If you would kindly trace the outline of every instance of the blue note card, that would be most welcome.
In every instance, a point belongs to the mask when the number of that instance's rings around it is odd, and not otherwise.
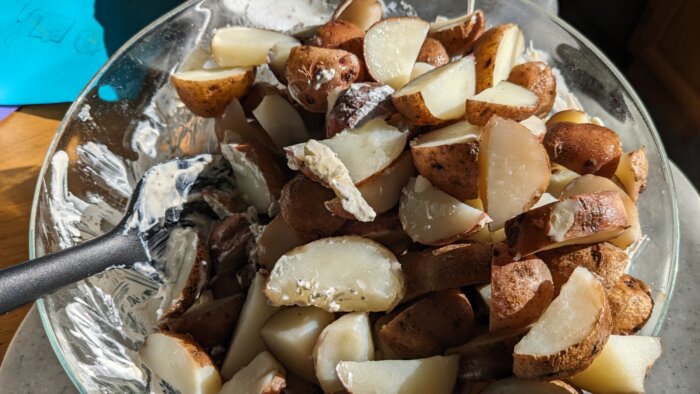
[[[91,78],[108,59],[104,44],[102,26],[94,20],[94,0],[0,0],[0,105],[16,105],[50,103],[73,101]]]

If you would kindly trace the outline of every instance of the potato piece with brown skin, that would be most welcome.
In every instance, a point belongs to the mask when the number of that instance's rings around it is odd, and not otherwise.
[[[441,66],[449,62],[449,56],[445,48],[438,40],[427,37],[424,42],[417,57],[416,62],[421,62],[430,64],[435,67]]]
[[[589,245],[575,245],[567,246],[537,253],[538,257],[542,259],[548,266],[552,276],[554,287],[555,297],[559,292],[561,287],[567,280],[576,267],[581,266],[598,275],[606,289],[612,288],[624,272],[627,266],[629,259],[627,255],[623,250],[608,242]]]
[[[490,87],[507,78],[517,59],[524,50],[525,46],[522,32],[516,24],[509,23],[496,26],[483,33],[476,41],[473,47],[473,51],[476,63],[476,92],[478,93]]]
[[[644,146],[638,149],[624,154],[620,157],[620,161],[616,170],[615,174],[619,181],[624,186],[625,190],[632,200],[636,203],[640,193],[645,190],[647,185],[648,169],[647,151]]]
[[[340,132],[360,126],[366,121],[379,117],[386,119],[396,112],[390,96],[395,91],[390,86],[374,82],[364,82],[362,83],[354,83],[338,97],[335,103],[326,116],[325,130],[326,138],[330,138]]]
[[[466,54],[471,52],[475,42],[483,34],[485,25],[485,16],[481,10],[476,10],[474,13],[448,21],[432,23],[429,37],[440,41],[450,56],[457,56]]]
[[[539,98],[540,102],[534,115],[542,116],[548,114],[552,109],[556,95],[556,81],[550,67],[545,62],[528,62],[513,67],[508,77],[508,81],[522,86],[536,94]]]
[[[217,275],[230,271],[234,271],[238,269],[247,262],[247,255],[248,247],[253,239],[252,233],[249,227],[251,224],[246,215],[239,213],[234,213],[213,225],[209,235],[209,248],[211,259],[213,273]]]
[[[204,117],[215,117],[222,114],[233,98],[244,96],[252,84],[255,77],[255,73],[253,67],[240,67],[240,68],[186,71],[173,74],[170,79],[183,103],[196,115]]]
[[[305,243],[333,235],[347,220],[337,216],[325,209],[324,202],[335,197],[333,190],[327,188],[303,175],[299,174],[287,183],[282,190],[280,200],[280,212],[285,221],[301,241]]]
[[[253,253],[258,264],[270,272],[273,268],[275,263],[283,254],[304,243],[289,226],[286,222],[281,214],[275,217],[265,226],[260,234],[256,238],[256,245]]]
[[[318,46],[324,48],[338,48],[345,43],[356,38],[363,39],[365,34],[365,31],[352,23],[344,20],[332,20],[319,27],[314,36],[309,40],[308,45]]]
[[[248,117],[253,117],[253,110],[255,110],[262,101],[265,96],[270,95],[277,95],[284,96],[284,92],[276,86],[266,82],[259,82],[252,85],[250,89],[241,101],[241,105],[245,113]]]
[[[210,265],[210,255],[205,241],[194,228],[181,227],[171,230],[168,237],[163,258],[166,263],[164,270],[165,284],[167,290],[161,302],[158,318],[164,318],[178,316],[182,314],[196,302],[205,286],[209,275]]]
[[[400,356],[407,359],[423,358],[442,354],[446,349],[465,342],[470,338],[474,325],[473,311],[469,302],[462,292],[458,289],[449,289],[433,293],[427,297],[417,302],[401,312],[393,319],[380,329],[380,335],[383,341]]]
[[[327,98],[331,91],[338,89],[344,89],[350,86],[360,75],[361,67],[359,59],[351,53],[343,50],[305,46],[301,46],[292,48],[287,64],[285,74],[288,81],[288,89],[292,97],[307,110],[311,112],[321,113],[326,112],[328,103]]]
[[[348,220],[337,232],[338,235],[357,235],[362,237],[371,239],[380,243],[385,246],[390,245],[396,242],[406,240],[410,241],[410,237],[405,232],[398,217],[398,210],[393,210],[377,216],[372,222],[362,222],[354,220]]]
[[[453,244],[437,248],[432,248],[422,251],[409,252],[399,258],[406,280],[406,292],[403,300],[408,301],[426,293],[469,285],[489,282],[491,273],[491,245],[479,243],[463,243],[461,244]]]
[[[607,298],[610,305],[612,320],[612,335],[631,335],[640,330],[650,317],[653,309],[654,304],[649,285],[638,279],[624,273],[612,288],[607,291]]]
[[[217,139],[221,144],[255,142],[259,143],[273,151],[278,149],[270,135],[256,122],[249,122],[242,106],[239,100],[234,98],[226,108],[223,114],[216,118],[214,127]]]
[[[591,121],[590,117],[584,112],[579,110],[569,109],[558,112],[551,116],[549,120],[546,123],[547,127],[551,127],[558,123],[565,122],[575,123],[579,124],[590,123]]]
[[[333,20],[340,20],[347,21],[356,25],[365,31],[371,27],[374,24],[382,19],[384,11],[384,8],[381,1],[377,0],[346,0],[338,5],[332,16]]]
[[[219,218],[219,219],[223,219],[232,214],[244,212],[248,209],[248,205],[231,193],[223,191],[211,186],[207,186],[202,190],[201,194],[204,201]]]
[[[237,271],[229,271],[215,276],[208,282],[208,289],[212,294],[215,300],[216,300],[243,293],[245,291],[238,279],[237,275]]]
[[[493,116],[497,116],[517,121],[521,121],[527,119],[535,113],[538,107],[540,102],[539,98],[536,94],[525,88],[507,81],[502,81],[494,86],[490,87],[471,97],[466,100],[465,114],[468,121],[473,124],[478,125],[486,125]]]
[[[552,162],[559,164],[581,175],[593,174],[609,178],[613,176],[617,168],[622,151],[621,141],[617,133],[605,127],[592,124],[579,124],[567,122],[560,122],[548,128],[543,142]]]

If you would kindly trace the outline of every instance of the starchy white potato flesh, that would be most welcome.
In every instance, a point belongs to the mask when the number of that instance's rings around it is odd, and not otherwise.
[[[646,148],[642,147],[634,151],[626,153],[620,156],[620,160],[615,175],[619,180],[632,200],[636,202],[639,196],[646,188],[648,173],[648,164]]]
[[[150,370],[173,387],[183,393],[202,394],[217,394],[222,385],[221,378],[215,366],[205,351],[189,338],[183,335],[165,332],[156,332],[149,335],[139,353],[142,361]]]
[[[267,95],[253,111],[253,115],[271,138],[277,147],[281,148],[308,140],[310,138],[305,125],[297,110],[289,102],[279,95]]]
[[[280,394],[286,385],[285,378],[285,369],[269,352],[264,351],[259,354],[246,366],[233,376],[233,378],[224,384],[218,394],[251,394],[255,393],[266,394]]]
[[[570,378],[571,382],[581,389],[596,393],[645,393],[644,381],[654,362],[662,355],[662,343],[660,338],[644,336],[625,336],[611,335],[602,351],[588,368]]]
[[[221,67],[256,66],[266,63],[269,50],[278,42],[298,43],[298,40],[293,37],[275,31],[239,26],[232,26],[216,30],[212,39],[211,49],[212,55],[216,63]]]
[[[333,15],[333,19],[343,20],[352,23],[366,31],[368,29],[377,22],[382,19],[384,11],[383,2],[379,0],[346,0],[338,6]]]
[[[506,81],[502,81],[497,84],[469,98],[470,101],[478,101],[512,107],[532,107],[537,105],[539,100],[537,96],[529,90],[519,85]]]
[[[480,134],[479,127],[471,124],[466,121],[459,121],[439,129],[419,135],[411,142],[411,146],[417,148],[424,148],[446,145],[455,144],[472,141],[478,139]]]
[[[208,69],[184,71],[178,72],[173,75],[175,78],[188,81],[206,81],[225,80],[234,77],[243,75],[250,71],[251,67],[233,67],[235,68],[212,69]]]
[[[559,200],[552,195],[546,192],[545,191],[540,198],[531,208],[534,209],[548,204],[559,201]]]
[[[237,144],[222,144],[221,147],[222,154],[227,160],[233,169],[234,175],[236,180],[236,184],[244,200],[251,204],[261,213],[266,213],[273,199],[268,187],[266,178],[263,172],[256,162],[252,161],[243,151],[237,149]]]
[[[345,311],[359,311],[374,312],[391,310],[402,299],[405,289],[404,277],[397,259],[389,250],[374,241],[356,236],[344,236],[321,239],[294,249],[284,255],[277,261],[264,290],[272,305],[286,305],[315,306],[332,312]]]
[[[446,19],[441,19],[430,23],[429,31],[432,33],[438,31],[444,30],[460,25],[469,20],[475,17],[473,13],[467,13],[469,14],[462,15],[458,17]]]
[[[375,80],[389,85],[396,89],[400,88],[410,80],[410,75],[423,43],[427,35],[429,27],[428,23],[418,18],[408,17],[388,18],[373,25],[366,33],[364,41],[364,56],[367,68],[369,72]]]
[[[374,350],[369,319],[367,313],[347,313],[326,327],[321,333],[314,348],[313,357],[317,379],[324,392],[331,393],[342,390],[343,386],[336,372],[336,367],[340,361],[368,361],[374,359]]]
[[[575,172],[570,170],[565,167],[558,164],[554,163],[551,168],[551,173],[550,182],[547,189],[547,192],[557,198],[561,197],[561,194],[565,187],[575,179],[581,176]]]
[[[292,307],[282,309],[270,318],[261,329],[260,334],[270,351],[287,369],[312,383],[316,380],[312,356],[313,349],[319,335],[325,327],[335,320],[334,314],[315,307]]]
[[[524,126],[536,137],[540,140],[544,139],[544,135],[546,132],[546,124],[542,119],[537,116],[533,115],[526,119],[519,122],[520,124]]]
[[[523,33],[517,25],[510,24],[500,33],[495,55],[489,56],[490,60],[494,62],[491,77],[487,82],[491,82],[485,88],[495,85],[502,81],[507,79],[511,70],[522,53],[524,52],[525,46]],[[474,50],[478,62],[480,57],[478,44]],[[487,32],[481,37],[487,36]],[[492,46],[489,50],[493,50]]]
[[[428,245],[440,245],[447,244],[476,232],[491,220],[485,213],[468,205],[437,189],[425,177],[420,176],[412,178],[403,190],[399,208],[399,216],[405,232],[416,242]]]
[[[459,361],[459,356],[436,356],[428,358],[409,360],[392,360],[357,362],[353,361],[340,361],[336,367],[337,373],[345,389],[350,393],[415,394],[431,393],[436,394],[451,394],[456,381]]]
[[[283,41],[274,44],[269,51],[268,56],[268,64],[271,70],[276,76],[280,76],[284,75],[286,64],[289,57],[290,52],[292,48],[301,45],[299,42]]]
[[[410,81],[412,81],[418,77],[434,69],[436,67],[428,63],[420,62],[416,62],[413,67],[410,76]]]
[[[166,293],[159,309],[160,318],[168,315],[181,313],[188,309],[195,301],[205,285],[208,270],[206,257],[202,255],[202,249],[206,248],[202,242],[196,230],[189,228],[177,228],[170,232],[167,242],[166,251],[162,261],[166,262],[164,272]]]

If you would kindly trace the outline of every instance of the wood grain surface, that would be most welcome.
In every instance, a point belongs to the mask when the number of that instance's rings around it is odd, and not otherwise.
[[[28,258],[28,231],[31,205],[37,177],[45,155],[56,130],[69,104],[57,104],[55,105],[38,105],[24,107],[0,122],[0,267],[4,267],[24,261]],[[4,358],[8,345],[29,308],[29,304],[0,317],[0,361]]]

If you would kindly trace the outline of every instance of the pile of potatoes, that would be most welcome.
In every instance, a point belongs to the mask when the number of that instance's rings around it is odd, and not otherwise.
[[[236,190],[206,188],[200,197],[216,219],[211,229],[180,229],[167,242],[182,267],[161,309],[160,330],[150,335],[140,351],[144,365],[175,388],[186,393],[450,393],[454,392],[515,393],[644,392],[644,378],[661,351],[660,338],[633,336],[650,317],[654,305],[649,285],[627,274],[628,251],[642,236],[636,204],[647,183],[646,148],[624,152],[619,135],[577,108],[551,113],[558,91],[553,70],[543,61],[526,61],[523,33],[515,23],[489,27],[482,11],[431,24],[417,17],[383,18],[383,4],[376,0],[349,0],[340,5],[328,23],[293,34],[236,26],[218,29],[211,40],[211,55],[219,68],[179,71],[170,78],[183,103],[196,115],[215,118],[221,156],[230,166]],[[278,81],[255,80],[263,68],[269,69]]]

